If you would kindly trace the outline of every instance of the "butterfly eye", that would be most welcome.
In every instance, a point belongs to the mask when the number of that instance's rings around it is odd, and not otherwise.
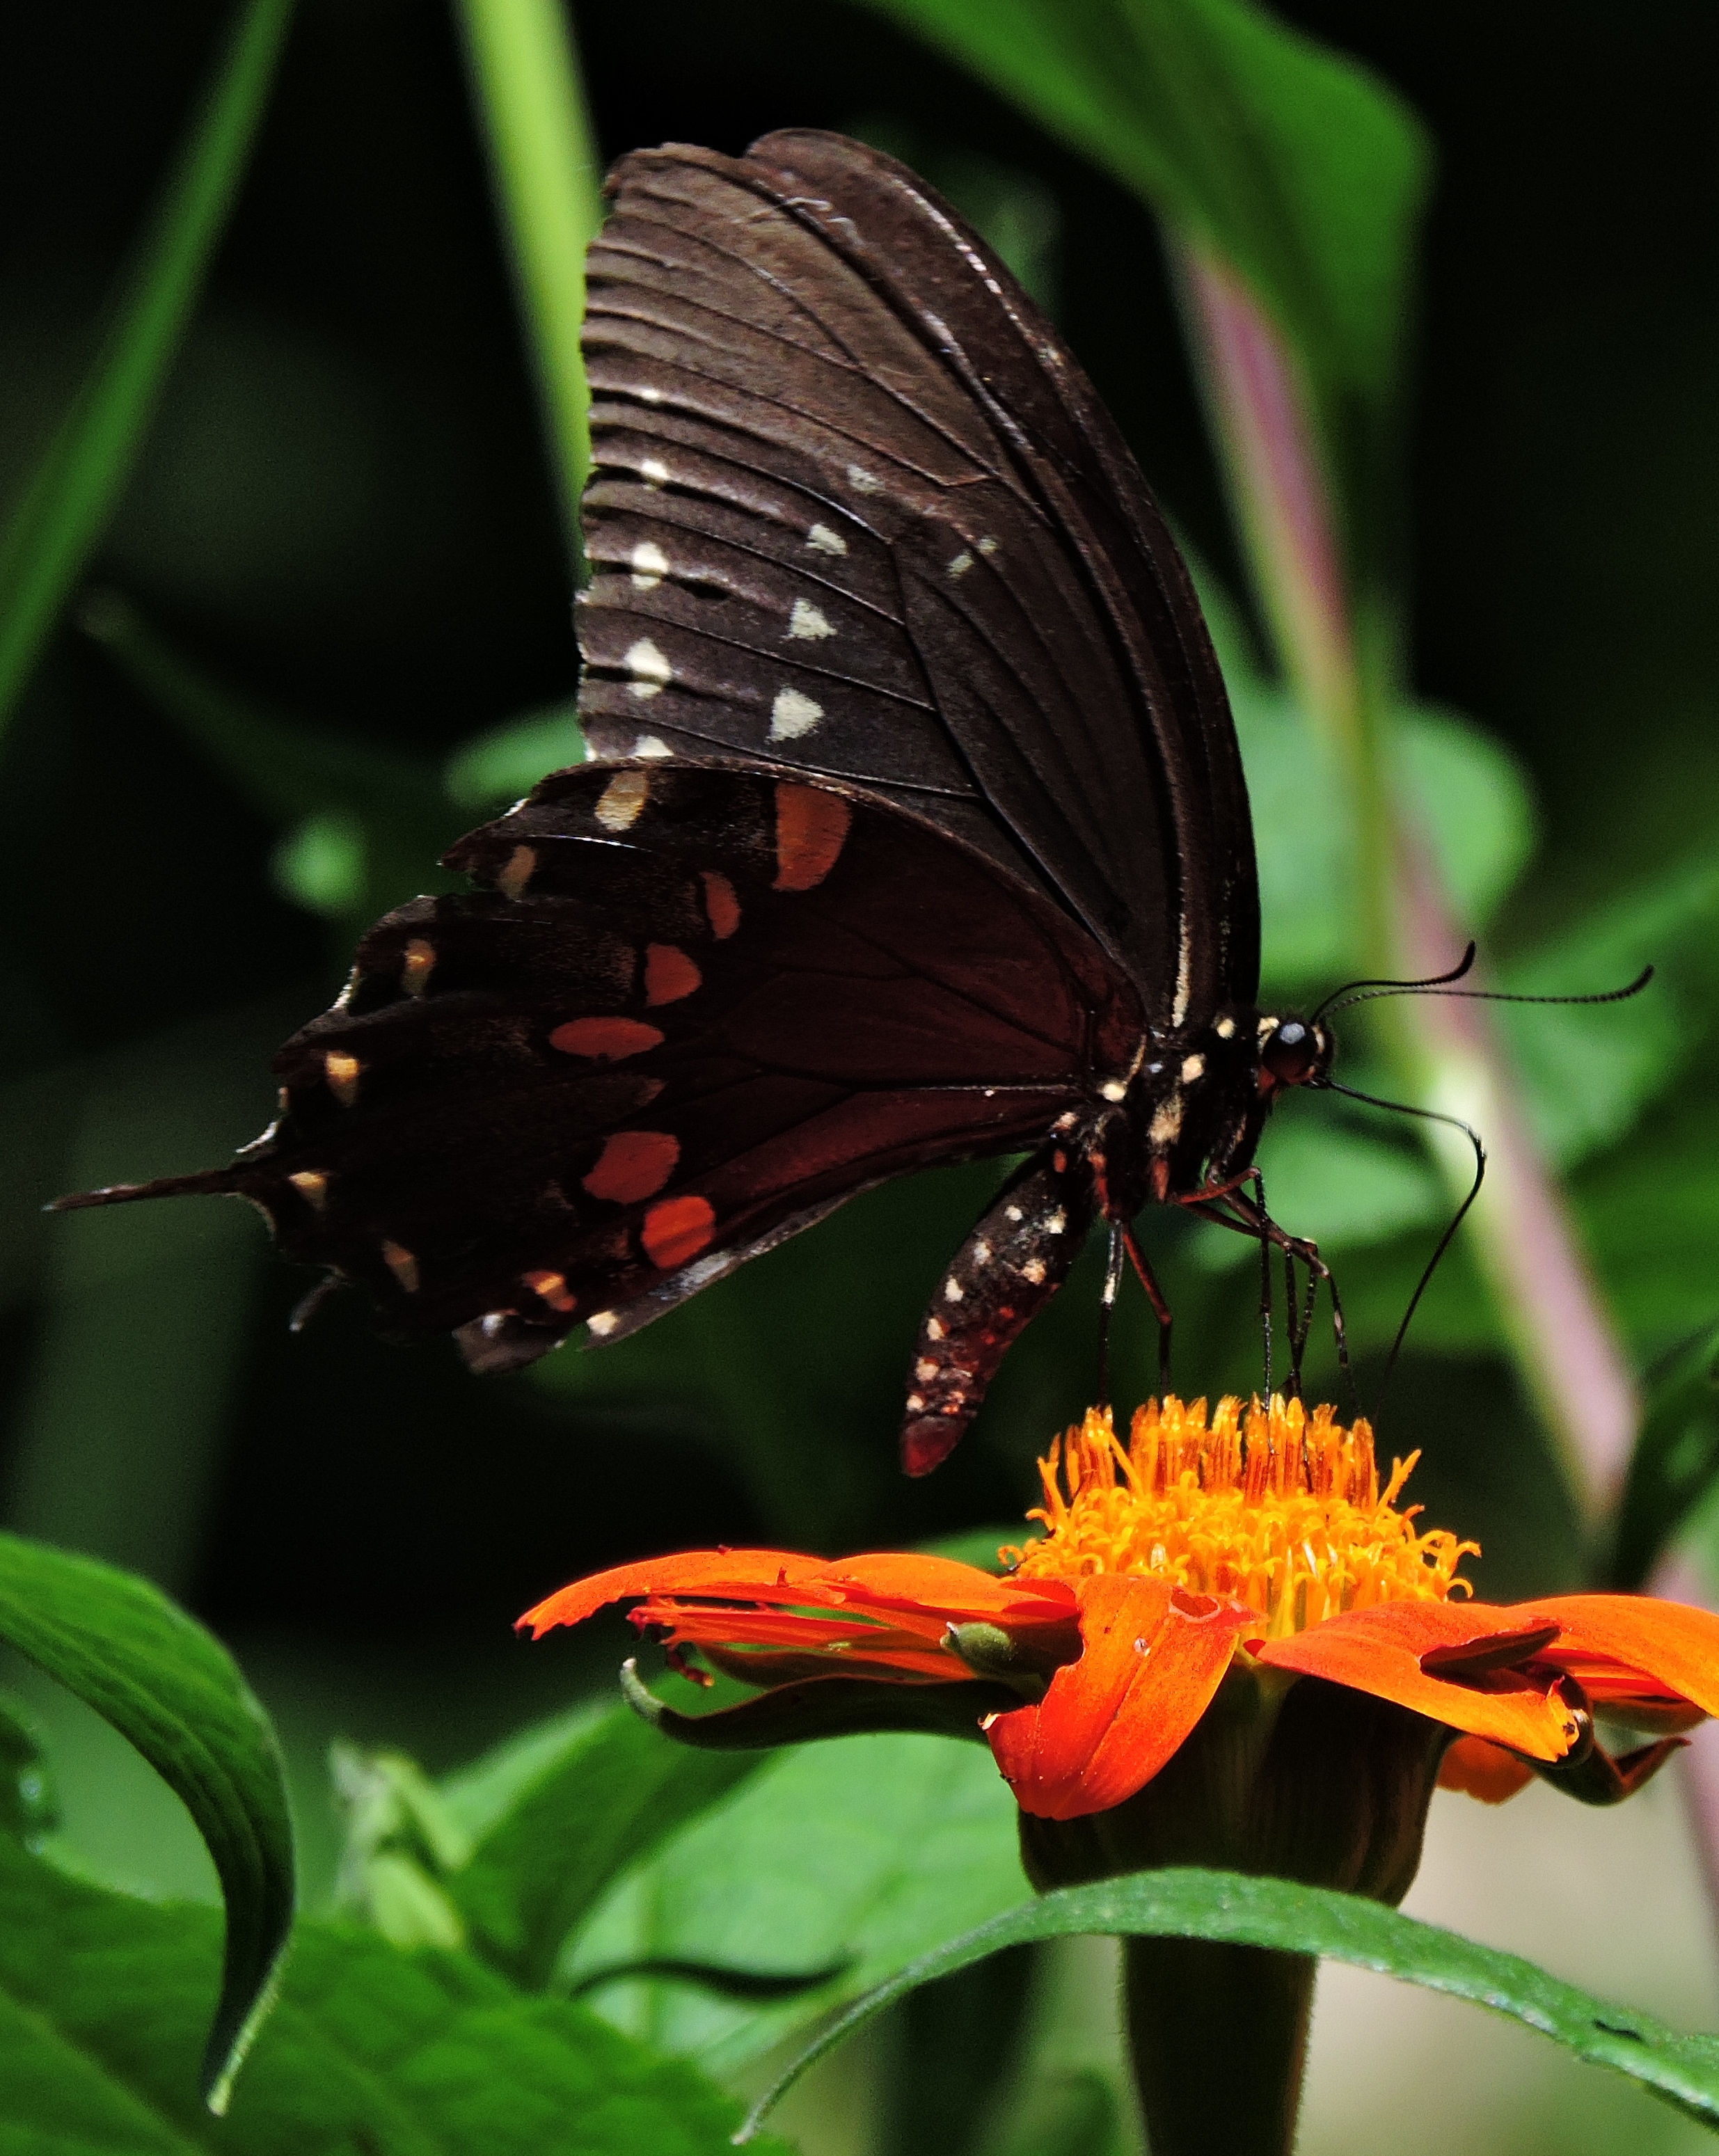
[[[1311,1026],[1300,1019],[1290,1019],[1281,1022],[1266,1039],[1260,1052],[1262,1065],[1280,1086],[1301,1086],[1322,1075],[1330,1059],[1330,1039],[1322,1028]]]

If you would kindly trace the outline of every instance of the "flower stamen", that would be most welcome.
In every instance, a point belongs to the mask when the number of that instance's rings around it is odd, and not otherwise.
[[[1403,1600],[1441,1600],[1470,1589],[1455,1568],[1480,1547],[1443,1530],[1416,1532],[1419,1507],[1396,1507],[1419,1454],[1396,1461],[1381,1492],[1370,1424],[1360,1418],[1346,1429],[1323,1404],[1308,1414],[1301,1401],[1221,1399],[1209,1422],[1204,1399],[1186,1404],[1169,1395],[1137,1410],[1126,1448],[1116,1437],[1109,1410],[1092,1410],[1039,1462],[1045,1504],[1028,1515],[1046,1527],[1044,1538],[999,1554],[1020,1578],[1075,1579],[1101,1573],[1164,1573],[1188,1591],[1244,1602],[1260,1613],[1265,1637],[1288,1636],[1344,1611]]]

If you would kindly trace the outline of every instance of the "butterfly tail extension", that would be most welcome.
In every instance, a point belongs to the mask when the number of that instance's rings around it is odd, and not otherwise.
[[[921,1328],[909,1384],[901,1446],[905,1472],[916,1477],[930,1472],[952,1451],[983,1403],[988,1383],[1013,1343],[1061,1286],[1082,1250],[1097,1209],[1090,1169],[1078,1156],[1057,1145],[1037,1154],[1008,1183],[976,1226],[939,1281]]]

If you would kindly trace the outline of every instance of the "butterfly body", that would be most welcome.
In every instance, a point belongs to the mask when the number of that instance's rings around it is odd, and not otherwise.
[[[919,1472],[953,1445],[1007,1347],[1063,1281],[1096,1221],[1122,1226],[1147,1203],[1233,1207],[1275,1092],[1323,1071],[1330,1038],[1257,1009],[1258,907],[1246,792],[1220,675],[1185,570],[1126,447],[1055,332],[949,210],[894,161],[830,135],[782,134],[738,160],[677,146],[623,160],[588,274],[593,474],[585,513],[593,580],[578,605],[588,763],[555,775],[448,855],[480,888],[398,909],[366,937],[345,994],[280,1051],[281,1115],[229,1168],[93,1199],[217,1189],[261,1204],[285,1251],[368,1287],[392,1332],[453,1331],[476,1368],[516,1368],[579,1327],[614,1341],[871,1184],[940,1161],[1029,1155],[939,1282],[911,1365],[904,1450]]]

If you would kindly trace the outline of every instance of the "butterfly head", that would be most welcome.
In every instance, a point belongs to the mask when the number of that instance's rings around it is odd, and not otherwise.
[[[1260,1014],[1257,1023],[1259,1091],[1268,1098],[1284,1090],[1321,1081],[1327,1075],[1336,1050],[1336,1039],[1328,1026],[1292,1015]]]

